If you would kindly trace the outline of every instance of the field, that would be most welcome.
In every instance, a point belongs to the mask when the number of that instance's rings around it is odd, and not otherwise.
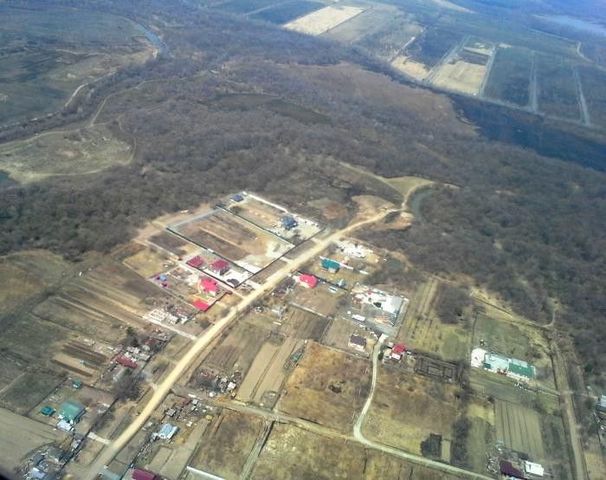
[[[434,66],[462,39],[462,35],[451,31],[433,28],[428,28],[406,49],[405,54],[413,60],[430,68]]]
[[[161,232],[149,237],[149,242],[179,257],[184,256],[195,251],[197,247],[190,243],[166,231]]]
[[[325,33],[324,36],[331,39],[348,44],[355,43],[370,35],[376,34],[384,29],[391,21],[394,16],[398,14],[399,10],[390,6],[377,5],[372,8],[333,28]]]
[[[250,16],[250,18],[261,20],[281,25],[289,22],[297,18],[308,14],[323,7],[323,3],[305,0],[297,0],[293,2],[289,2],[266,9]]]
[[[480,91],[486,71],[486,66],[467,62],[458,59],[452,63],[444,64],[435,75],[433,79],[433,85],[444,88],[448,90],[453,90],[476,96]]]
[[[14,473],[13,470],[19,466],[22,460],[27,454],[35,449],[62,439],[63,434],[52,427],[15,414],[7,410],[0,408],[0,427],[2,431],[2,435],[0,435],[0,464],[2,467],[1,473]]]
[[[539,462],[544,461],[545,453],[541,432],[540,418],[537,412],[523,406],[510,403],[505,401],[497,400],[495,409],[497,441],[501,442],[508,448],[516,451],[528,454],[530,458]]]
[[[573,70],[570,64],[563,59],[549,56],[537,55],[537,62],[538,88],[539,110],[550,115],[577,120],[580,118],[580,113],[577,95],[577,89]]]
[[[358,45],[371,52],[382,60],[390,63],[396,56],[409,42],[413,42],[416,37],[420,35],[423,29],[419,24],[414,22],[410,16],[400,11],[393,15],[389,21],[385,23],[383,28],[377,32],[368,34],[358,42]]]
[[[240,478],[240,474],[255,443],[263,428],[263,420],[259,417],[248,416],[240,413],[224,410],[214,421],[205,433],[201,440],[198,451],[191,462],[194,467],[222,477],[228,480]]]
[[[53,374],[40,372],[38,373],[27,373],[20,375],[0,397],[0,404],[16,413],[22,414],[26,414],[32,409],[56,387],[61,383],[62,378]]]
[[[231,13],[245,13],[254,11],[271,5],[277,1],[275,0],[232,0],[227,2],[220,4],[220,9]]]
[[[229,373],[238,370],[245,376],[261,347],[268,335],[269,331],[244,321],[239,321],[233,328],[226,332],[219,343],[208,356],[203,363],[203,366],[218,370],[222,372]]]
[[[355,480],[383,478],[390,478],[412,480],[463,480],[461,477],[426,468],[416,464],[411,464],[397,458],[369,449],[343,439],[325,436],[290,425],[275,423],[251,475],[252,480],[262,480],[273,478],[288,480],[317,479],[350,479]]]
[[[280,333],[284,335],[300,339],[310,339],[316,341],[320,341],[330,322],[328,318],[320,316],[299,308],[290,306],[280,320]]]
[[[589,115],[592,122],[602,127],[606,128],[606,75],[603,71],[588,67],[579,67],[578,69],[589,111]]]
[[[125,165],[131,160],[132,150],[130,145],[118,139],[104,126],[97,126],[68,133],[49,133],[37,136],[25,141],[3,145],[0,149],[0,169],[8,172],[11,178],[22,183],[40,180],[52,176],[67,176],[88,174],[97,172],[115,165]]]
[[[466,415],[469,420],[471,425],[467,440],[467,450],[469,458],[469,466],[473,471],[485,473],[487,460],[487,456],[493,452],[496,438],[495,431],[495,409],[492,403],[474,398],[468,406]]]
[[[368,438],[386,444],[417,454],[421,454],[421,442],[427,439],[431,433],[442,436],[443,441],[453,439],[452,426],[458,415],[460,401],[455,396],[458,389],[455,385],[441,383],[435,380],[419,376],[415,376],[397,367],[385,367],[379,371],[374,399],[363,426],[363,430]],[[443,459],[449,462],[449,457]]]
[[[299,18],[284,25],[285,28],[294,31],[311,35],[318,35],[322,34],[362,13],[365,9],[351,6],[329,6]]]
[[[303,357],[288,380],[283,394],[278,405],[278,410],[299,417],[347,432],[353,425],[355,415],[359,412],[368,394],[370,383],[370,363],[366,360],[310,342]]]
[[[526,49],[507,46],[502,46],[497,49],[493,65],[488,78],[484,92],[486,96],[492,98],[524,107],[529,104],[530,99],[529,95],[530,79],[532,64],[532,53]]]
[[[434,304],[439,287],[438,282],[434,279],[430,279],[419,286],[412,299],[410,308],[405,317],[403,325],[399,332],[398,339],[415,349],[440,355],[444,360],[467,360],[471,339],[467,326],[459,324],[446,324],[437,317],[433,310]]]
[[[391,65],[392,67],[401,72],[406,74],[419,81],[423,80],[430,74],[430,69],[425,65],[403,54],[402,55],[398,55],[392,60]]]
[[[78,11],[74,9],[61,9],[51,18],[42,11],[11,8],[3,5],[0,9],[0,42],[6,49],[0,57],[0,96],[1,100],[0,124],[12,123],[54,112],[60,109],[79,85],[92,81],[124,65],[141,62],[150,56],[147,52],[142,58],[135,52],[141,52],[145,47],[136,39],[143,35],[139,27],[127,19],[98,12]],[[110,57],[104,54],[122,46],[121,52],[115,51]],[[74,44],[78,46],[77,51],[73,51]]]
[[[123,263],[144,278],[149,278],[162,272],[176,264],[167,255],[155,249],[145,247],[133,255],[123,260]]]
[[[292,248],[292,244],[278,238],[251,224],[225,211],[215,211],[208,215],[172,226],[171,229],[196,244],[213,251],[252,273],[256,273],[286,253]]]
[[[312,312],[318,315],[328,317],[333,316],[337,311],[341,300],[345,298],[346,292],[343,290],[335,288],[326,283],[319,283],[316,288],[310,289],[299,285],[295,286],[289,298],[289,302],[293,305]]]
[[[261,406],[272,408],[285,380],[290,357],[293,353],[302,349],[302,342],[292,338],[285,338],[281,344],[277,342],[265,342],[258,353],[238,391],[237,398],[245,402],[253,402]]]

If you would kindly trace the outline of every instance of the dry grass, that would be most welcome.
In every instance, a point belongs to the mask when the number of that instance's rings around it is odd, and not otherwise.
[[[443,439],[452,439],[452,426],[459,413],[460,401],[455,397],[458,387],[445,384],[426,378],[413,375],[397,368],[383,368],[379,373],[374,400],[364,424],[364,431],[368,437],[377,441],[397,447],[416,454],[421,454],[420,443],[432,433],[442,435]]]
[[[433,85],[450,90],[456,90],[471,95],[478,95],[485,75],[488,68],[484,65],[479,65],[459,60],[455,62],[443,65],[437,73],[433,81]]]
[[[277,408],[283,412],[343,431],[348,431],[352,428],[355,416],[359,411],[367,397],[370,385],[370,361],[322,346],[316,343],[309,343],[304,356],[288,380],[282,397]]]

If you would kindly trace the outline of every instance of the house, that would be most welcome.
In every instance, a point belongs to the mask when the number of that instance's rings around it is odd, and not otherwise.
[[[81,419],[85,412],[85,407],[80,403],[72,400],[68,400],[61,404],[59,411],[59,418],[71,424],[76,423]]]
[[[407,350],[406,346],[402,343],[398,343],[394,345],[393,346],[392,351],[393,353],[401,355],[405,353]]]
[[[535,477],[543,477],[544,475],[544,469],[542,465],[540,464],[528,461],[524,461],[524,471],[527,475],[531,475]]]
[[[161,426],[161,427],[159,431],[157,432],[156,436],[161,439],[164,440],[168,440],[172,439],[178,430],[178,427],[170,424],[171,423],[166,423]]]
[[[205,264],[205,260],[201,257],[198,255],[196,255],[186,262],[186,264],[194,268],[199,269]]]
[[[217,259],[210,266],[211,270],[219,275],[223,275],[227,273],[230,269],[230,267],[229,262],[223,259]]]
[[[337,273],[340,269],[341,266],[340,263],[334,260],[327,258],[322,258],[321,262],[322,268],[330,272],[331,273]]]
[[[300,284],[304,286],[306,288],[315,288],[318,284],[318,279],[314,276],[307,273],[302,273],[299,277],[298,279]]]
[[[155,474],[146,470],[140,469],[134,469],[131,476],[132,480],[159,480],[159,477]]]
[[[211,306],[212,305],[200,299],[195,299],[192,303],[193,306],[198,310],[205,312],[209,310]]]
[[[599,417],[602,418],[606,418],[606,395],[602,395],[597,403],[596,408]]]
[[[118,355],[120,356],[116,357],[116,362],[121,365],[128,368],[132,369],[136,369],[138,365],[137,364],[134,360],[124,355]]]
[[[53,407],[46,405],[40,409],[40,413],[44,416],[50,417],[55,414],[55,410]]]
[[[209,294],[212,296],[217,296],[219,292],[219,287],[217,283],[214,279],[207,277],[205,277],[201,279],[200,284],[201,287],[204,292]]]
[[[287,231],[297,227],[298,223],[296,219],[291,215],[286,215],[281,218],[281,223],[283,228]]]
[[[365,352],[367,342],[366,338],[363,337],[355,334],[350,335],[349,343],[349,347],[361,352]]]
[[[238,202],[238,203],[243,201],[244,200],[244,196],[241,194],[236,194],[231,197],[231,198],[234,202]]]

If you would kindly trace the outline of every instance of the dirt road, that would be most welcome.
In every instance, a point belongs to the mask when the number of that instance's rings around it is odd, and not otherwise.
[[[392,447],[368,440],[364,436],[362,432],[362,427],[367,413],[371,406],[375,391],[378,373],[379,358],[382,342],[377,342],[373,351],[372,360],[372,379],[370,392],[362,410],[354,426],[353,432],[355,440],[370,448],[419,464],[445,472],[464,476],[468,478],[487,480],[494,480],[492,477],[469,471],[440,462],[403,451]]]
[[[275,288],[283,279],[323,251],[332,243],[360,227],[377,222],[389,214],[400,210],[394,209],[386,209],[367,219],[359,221],[318,240],[316,244],[269,277],[265,284],[260,288],[251,292],[246,296],[222,318],[201,334],[184,356],[178,361],[170,372],[158,386],[150,400],[138,416],[120,436],[103,450],[89,469],[83,480],[93,480],[113,459],[117,454],[134,436],[144,425],[170,391],[173,386],[196,360],[201,352],[244,310],[260,298]]]

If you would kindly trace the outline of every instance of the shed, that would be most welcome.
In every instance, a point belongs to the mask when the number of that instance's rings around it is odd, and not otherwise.
[[[197,269],[201,267],[205,264],[205,260],[203,258],[198,255],[196,255],[187,261],[186,264],[192,267]]]
[[[395,354],[401,355],[407,351],[406,346],[402,343],[398,343],[393,346],[392,351]]]
[[[71,423],[77,423],[85,413],[85,407],[80,403],[76,401],[72,400],[68,400],[61,404],[59,411],[59,417],[64,420]]]
[[[308,288],[314,288],[316,287],[318,283],[318,279],[313,275],[309,274],[300,274],[298,278],[299,282],[304,286]]]
[[[47,405],[40,409],[40,413],[45,416],[49,417],[55,414],[55,409],[52,407]]]
[[[540,464],[528,461],[524,461],[524,469],[525,473],[531,475],[539,477],[543,477],[544,475],[544,469],[542,465]]]
[[[244,196],[243,195],[238,193],[238,194],[233,195],[231,198],[234,202],[242,202],[244,200]]]

